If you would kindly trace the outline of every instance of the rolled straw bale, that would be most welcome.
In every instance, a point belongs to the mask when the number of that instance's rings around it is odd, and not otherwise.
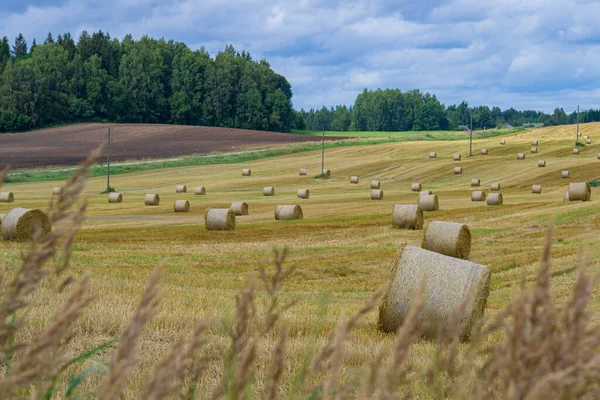
[[[41,236],[45,236],[51,232],[51,226],[47,215],[42,211],[38,209],[34,209],[14,208],[3,217],[1,228],[2,236],[3,240],[20,241],[18,242],[32,240],[34,232],[39,228]]]
[[[569,201],[569,193],[567,190],[564,195],[564,201]]]
[[[64,192],[63,191],[62,187],[54,187],[52,193],[54,195],[60,195]]]
[[[244,202],[235,202],[231,204],[230,208],[234,213],[237,216],[242,216],[249,215],[248,203]]]
[[[306,176],[307,174],[307,172],[305,168],[300,168],[299,173],[300,176]]]
[[[0,228],[1,230],[1,225],[4,218],[6,214],[0,214]]]
[[[572,152],[572,154],[577,155],[579,154],[579,148],[574,148]]]
[[[597,160],[598,158],[600,161],[600,152],[597,156]]]
[[[111,203],[122,203],[123,198],[121,193],[113,192],[108,194],[108,202]]]
[[[491,190],[495,191],[500,190],[501,190],[501,184],[497,182],[491,184]]]
[[[471,198],[472,201],[485,201],[486,199],[486,195],[485,191],[472,191]]]
[[[531,153],[538,153],[538,148],[536,147],[532,147],[531,149]]]
[[[359,177],[357,176],[352,176],[350,180],[350,183],[353,184],[358,184],[359,182]]]
[[[290,220],[303,219],[303,211],[299,205],[279,205],[276,206],[274,215],[276,220]]]
[[[455,331],[457,327],[448,326],[457,309],[462,309],[460,331],[456,332],[463,341],[469,339],[472,327],[483,317],[490,290],[491,273],[490,269],[482,265],[411,246],[406,246],[402,253],[397,269],[388,293],[385,295],[379,310],[378,329],[385,332],[396,332],[404,322],[411,304],[423,281],[426,285],[424,296],[426,303],[418,322],[417,330],[425,337],[434,338],[441,332]]]
[[[569,183],[568,193],[569,201],[591,201],[591,188],[588,182],[581,182],[579,183]]]
[[[236,227],[236,215],[232,209],[223,209],[211,208],[206,211],[204,216],[205,220],[205,226],[206,230],[234,230]]]
[[[501,193],[497,192],[495,193],[490,193],[487,198],[487,205],[489,206],[502,205],[503,203],[503,197]]]
[[[582,137],[587,140],[587,139],[590,137],[586,135],[584,136]]]
[[[471,185],[472,187],[476,187],[480,186],[480,179],[474,178],[471,181]]]
[[[467,260],[471,250],[471,233],[468,226],[460,223],[431,220],[427,226],[422,243],[422,248],[431,251],[449,256]]]
[[[379,189],[373,189],[371,193],[371,200],[382,200],[383,198],[383,191]]]
[[[480,150],[481,154],[486,155],[488,154],[488,150],[485,148],[484,148]]]
[[[533,145],[531,146],[538,146],[538,140],[532,140],[531,144]]]
[[[427,195],[419,196],[419,205],[423,211],[435,211],[439,210],[439,204],[438,197],[435,193],[431,195]]]
[[[518,153],[518,157],[517,155],[518,160],[524,160],[525,158],[525,154],[523,153]]]
[[[539,160],[538,163],[538,167],[545,167],[546,165],[546,164],[545,160]]]
[[[242,169],[242,176],[251,176],[251,169]]]
[[[542,192],[542,185],[533,185],[532,188],[532,193],[539,194],[543,193]]]
[[[378,180],[372,180],[371,183],[371,189],[379,189],[380,187],[380,181]]]
[[[264,187],[263,190],[263,195],[266,196],[274,196],[275,194],[275,192],[274,187],[270,186],[272,187]]]
[[[587,140],[586,138],[586,144],[592,144],[591,139],[592,138],[588,138]]]
[[[462,167],[455,167],[454,170],[454,174],[462,174]]]
[[[432,195],[434,193],[430,190],[423,190],[419,193],[419,197],[420,196]]]
[[[395,205],[393,212],[392,221],[393,227],[399,229],[406,229],[419,230],[423,229],[423,212],[418,205]]]
[[[189,212],[190,210],[190,204],[188,200],[176,200],[174,203],[174,212]]]
[[[322,172],[322,176],[326,178],[330,178],[331,174],[330,170],[328,169],[323,169]]]
[[[303,199],[309,199],[310,194],[309,189],[299,189],[297,192],[297,197]]]
[[[456,161],[461,161],[461,156],[460,154],[456,154],[453,156],[453,160]]]
[[[186,185],[177,185],[176,188],[176,193],[185,193],[187,192],[187,188]]]
[[[422,191],[422,185],[419,183],[412,183],[411,187],[411,191],[419,192]]]
[[[144,200],[144,204],[147,206],[158,206],[160,203],[160,198],[158,194],[146,194]]]
[[[429,154],[429,158],[436,158],[437,155],[436,152],[430,152]]]
[[[194,188],[194,195],[206,195],[206,190],[204,186],[198,186]]]
[[[0,192],[0,202],[14,202],[14,194],[11,192]]]
[[[506,142],[505,139],[501,139],[500,141],[500,145],[505,145]]]
[[[568,170],[564,170],[560,172],[562,173],[561,174],[562,178],[569,178],[570,174]]]

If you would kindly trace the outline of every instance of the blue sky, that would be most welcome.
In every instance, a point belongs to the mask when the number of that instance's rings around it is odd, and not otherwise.
[[[76,38],[82,30],[94,31],[100,29],[120,38],[128,32],[137,38],[145,34],[186,42],[192,48],[204,46],[212,56],[230,42],[239,51],[248,50],[255,59],[265,57],[276,71],[287,77],[292,84],[295,107],[308,109],[341,104],[351,105],[357,94],[365,88],[398,88],[404,91],[416,88],[434,93],[446,104],[457,103],[464,99],[473,105],[527,108],[549,111],[561,106],[569,113],[579,104],[584,108],[600,108],[600,2],[585,0],[398,0],[394,1],[374,0],[339,1],[331,0],[301,0],[265,2],[258,0],[101,0],[0,0],[0,34],[12,39],[21,31],[29,43],[35,38],[42,42],[49,30],[56,34],[69,31]]]

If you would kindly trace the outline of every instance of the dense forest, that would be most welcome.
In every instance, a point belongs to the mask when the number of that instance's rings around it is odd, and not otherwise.
[[[183,43],[147,37],[135,40],[128,34],[120,41],[101,31],[90,34],[84,30],[75,42],[69,33],[54,37],[50,32],[42,45],[33,40],[31,47],[20,33],[11,44],[6,36],[0,43],[0,132],[14,132],[73,122],[104,121],[201,125],[287,132],[292,129],[347,131],[407,131],[459,129],[463,126],[470,126],[472,115],[473,129],[483,129],[528,123],[542,123],[547,126],[576,122],[576,113],[569,114],[558,108],[551,114],[531,110],[521,111],[484,106],[471,107],[464,101],[458,105],[445,106],[434,95],[416,90],[402,92],[398,89],[365,90],[357,96],[354,105],[295,111],[292,102],[292,88],[286,78],[274,72],[266,60],[254,61],[249,53],[236,51],[231,45],[212,58],[203,48],[193,51]],[[580,122],[600,121],[600,110],[586,110],[579,114]]]

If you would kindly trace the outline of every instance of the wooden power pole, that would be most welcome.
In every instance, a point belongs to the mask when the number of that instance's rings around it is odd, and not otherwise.
[[[324,167],[324,155],[325,145],[324,141],[325,137],[324,126],[323,124],[322,137],[322,168],[321,175],[325,174],[324,173],[325,168]]]
[[[576,141],[576,146],[579,142],[578,143],[579,134],[579,111],[580,107],[578,104],[577,111],[577,124]]]
[[[473,132],[472,134],[473,128],[473,123],[472,112],[472,108],[470,111],[470,156],[472,156],[472,140]]]
[[[108,130],[107,139],[107,187],[107,191],[111,190],[110,189],[110,155],[111,135],[111,130],[109,126]]]

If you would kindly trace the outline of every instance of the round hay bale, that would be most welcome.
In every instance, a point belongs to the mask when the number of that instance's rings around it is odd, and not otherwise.
[[[108,194],[108,202],[111,203],[122,203],[123,199],[122,195],[121,193],[113,192]]]
[[[460,154],[456,154],[453,156],[453,160],[456,161],[461,161],[461,156]]]
[[[306,176],[307,174],[307,172],[305,168],[300,168],[299,173],[300,176]]]
[[[525,154],[523,153],[518,153],[518,157],[517,155],[518,160],[524,160],[525,158]]]
[[[371,189],[379,189],[381,184],[379,180],[372,180],[371,183]]]
[[[419,192],[422,191],[422,185],[419,183],[412,183],[411,187],[411,191]]]
[[[400,229],[406,229],[419,230],[423,229],[423,212],[418,205],[395,205],[393,212],[392,220],[393,228]]]
[[[488,150],[486,148],[482,148],[484,149],[480,149],[482,150],[480,151],[482,155],[486,155],[488,154]]]
[[[299,189],[297,192],[297,197],[303,199],[309,199],[310,194],[309,189]]]
[[[471,181],[471,186],[474,187],[479,187],[480,185],[480,179],[474,178]]]
[[[190,211],[190,204],[188,200],[176,200],[174,203],[174,212],[186,212],[186,213]]]
[[[431,220],[428,225],[422,243],[422,248],[431,251],[453,257],[466,260],[469,258],[471,247],[471,233],[468,226],[460,223]]]
[[[584,139],[588,139],[590,137],[586,135],[583,136]],[[580,134],[579,136],[581,136]]]
[[[543,193],[542,192],[542,185],[533,185],[532,188],[532,193],[539,194]]]
[[[436,158],[437,155],[436,152],[430,152],[429,154],[429,158]]]
[[[242,176],[251,176],[251,169],[242,169]]]
[[[592,144],[591,138],[587,138],[589,139],[586,139],[586,144]]]
[[[461,175],[463,170],[462,167],[454,167],[454,174],[460,175],[460,173]]]
[[[562,178],[569,178],[570,174],[568,170],[564,170],[560,172],[562,173],[561,174]]]
[[[419,194],[419,196],[424,196],[431,195],[434,193],[430,190],[422,190]]]
[[[597,156],[597,160],[598,158],[600,161],[600,152]]]
[[[158,194],[146,194],[144,200],[144,204],[147,206],[158,206],[160,203],[160,198]]]
[[[331,174],[330,170],[328,169],[323,169],[322,172],[322,176],[325,178],[330,178]]]
[[[581,182],[579,183],[569,183],[568,194],[569,201],[591,201],[591,188],[588,182]]]
[[[359,177],[357,176],[352,176],[350,180],[350,183],[353,184],[358,184],[359,182]]]
[[[491,184],[491,189],[492,191],[496,191],[501,190],[501,184],[497,182]]]
[[[14,202],[14,194],[11,192],[0,192],[0,202],[7,202],[9,203]]]
[[[3,240],[7,240],[21,242],[33,239],[33,234],[39,229],[40,236],[45,236],[51,232],[51,226],[48,216],[42,211],[38,209],[33,209],[15,208],[8,212],[3,218],[1,228],[2,236]]]
[[[371,193],[371,200],[382,200],[383,198],[383,191],[378,189],[374,189]]]
[[[244,202],[235,202],[231,204],[230,209],[233,211],[236,216],[244,216],[249,215],[248,203]]]
[[[263,190],[263,195],[266,196],[274,196],[275,194],[275,192],[274,187],[270,186],[272,187],[264,187]]]
[[[538,140],[532,140],[531,144],[533,145],[531,146],[538,146]]]
[[[206,195],[206,190],[204,186],[198,186],[194,188],[194,195]]]
[[[275,209],[274,215],[276,220],[292,220],[303,219],[303,211],[299,205],[278,205]]]
[[[0,235],[1,233],[1,225],[4,218],[6,214],[0,214]]]
[[[63,191],[62,187],[54,187],[52,193],[54,195],[62,195]]]
[[[477,191],[472,191],[471,198],[472,201],[485,201],[486,199],[486,195],[485,191],[481,191],[479,190]]]
[[[539,160],[538,163],[538,167],[545,167],[546,165],[546,164],[545,160]]]
[[[579,153],[579,148],[574,148],[572,152],[573,155],[578,155]]]
[[[487,205],[489,206],[493,206],[502,205],[503,203],[503,197],[501,193],[497,192],[498,193],[490,193],[487,198]]]
[[[176,188],[176,193],[185,193],[187,192],[187,188],[186,185],[177,185]]]
[[[426,303],[418,322],[417,330],[425,337],[434,338],[441,332],[455,331],[456,327],[448,326],[452,316],[460,307],[465,312],[461,316],[461,331],[457,332],[462,340],[468,340],[473,326],[483,317],[490,291],[491,271],[485,266],[412,246],[406,246],[401,255],[389,292],[385,295],[379,310],[378,329],[384,332],[396,332],[403,323],[422,282],[426,284],[424,296]]]
[[[563,198],[564,201],[569,201],[569,193],[570,192],[566,191]]]
[[[236,229],[236,215],[232,209],[223,209],[211,208],[206,211],[204,216],[205,222],[205,226],[206,230],[224,230],[228,231]]]
[[[538,148],[536,147],[532,147],[531,149],[531,153],[538,153]]]
[[[435,211],[439,210],[439,205],[438,196],[435,194],[430,194],[432,195],[427,195],[419,196],[419,205],[422,210],[428,212]]]
[[[506,142],[505,139],[501,139],[500,141],[500,145],[505,145]]]

